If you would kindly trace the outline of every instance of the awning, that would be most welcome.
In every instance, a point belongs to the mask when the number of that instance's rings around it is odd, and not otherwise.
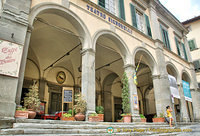
[[[177,84],[176,79],[174,76],[170,75],[168,75],[168,78],[170,83],[170,87],[171,95],[175,98],[181,99],[180,98],[180,97]]]

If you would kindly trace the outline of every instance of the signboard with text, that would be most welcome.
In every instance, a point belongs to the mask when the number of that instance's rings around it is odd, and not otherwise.
[[[187,82],[183,80],[182,81],[183,87],[184,97],[185,95],[185,100],[192,102],[192,99],[190,90],[190,86],[189,82]]]
[[[23,49],[23,47],[24,46],[20,45],[3,40],[0,39],[0,74],[5,75],[16,77],[18,77],[19,71],[21,60],[22,53]]]

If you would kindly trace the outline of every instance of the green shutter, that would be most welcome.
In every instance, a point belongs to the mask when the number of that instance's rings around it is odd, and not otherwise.
[[[184,55],[186,60],[188,60],[187,55],[185,48],[185,45],[182,43],[181,43],[184,51]]]
[[[130,6],[131,10],[132,22],[133,26],[137,28],[136,14],[136,12],[135,8],[131,3]]]
[[[175,36],[175,40],[178,53],[179,57],[181,54],[180,53],[180,49],[177,38]]]
[[[164,45],[165,46],[166,46],[164,34],[164,31],[161,25],[160,26],[162,38]]]
[[[101,7],[105,8],[105,0],[99,0],[98,3]]]
[[[151,29],[149,19],[149,18],[145,13],[145,18],[147,31],[148,36],[152,37]]]
[[[189,40],[188,43],[191,51],[195,49],[196,48],[194,40]]]
[[[170,51],[171,49],[169,40],[168,31],[164,30],[166,35],[165,39],[166,38],[167,47]]]
[[[121,19],[125,20],[125,15],[124,4],[124,0],[119,0],[119,11],[120,13],[119,14]]]

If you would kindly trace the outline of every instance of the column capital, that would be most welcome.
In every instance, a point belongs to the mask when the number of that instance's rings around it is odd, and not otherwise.
[[[160,75],[152,75],[152,79],[154,80],[155,79],[160,79]]]
[[[88,52],[94,54],[95,54],[95,53],[94,49],[90,48],[86,48],[88,49],[83,49],[81,52],[82,55],[84,55]]]
[[[135,66],[132,64],[127,64],[123,66],[125,68],[123,69],[131,68],[135,69]]]

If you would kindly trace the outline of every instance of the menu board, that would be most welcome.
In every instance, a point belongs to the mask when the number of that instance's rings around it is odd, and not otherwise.
[[[73,95],[72,90],[67,89],[65,90],[64,88],[64,101],[62,102],[67,103],[72,103],[72,97]]]

